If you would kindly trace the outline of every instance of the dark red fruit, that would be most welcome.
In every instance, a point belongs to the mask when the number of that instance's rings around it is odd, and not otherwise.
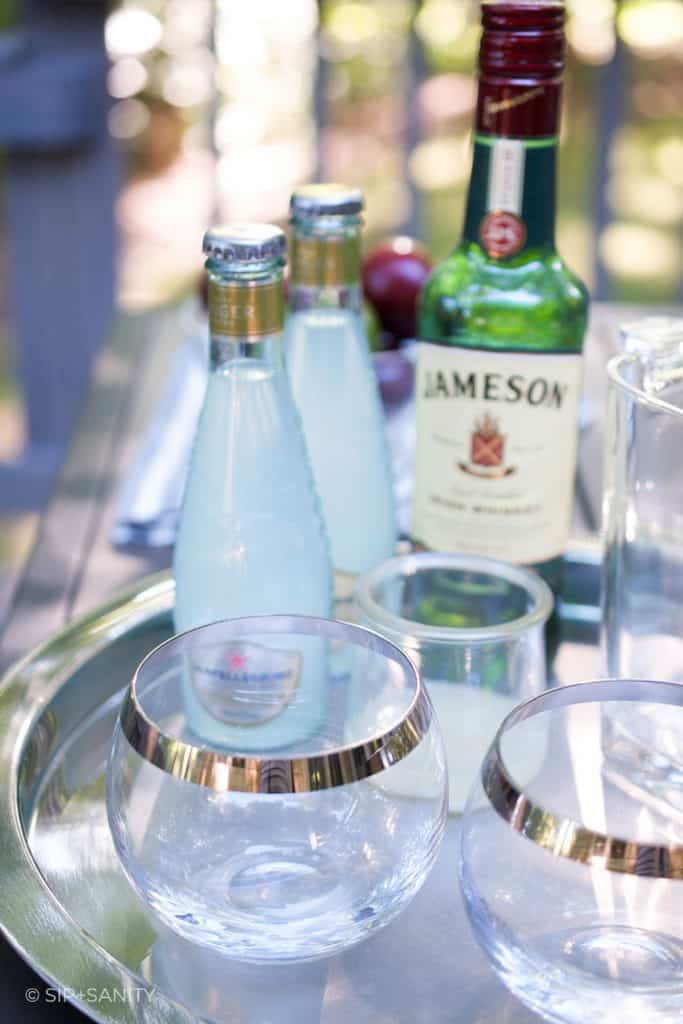
[[[373,353],[375,369],[382,398],[385,405],[389,406],[398,404],[408,398],[413,390],[414,374],[413,364],[399,351],[383,351]]]
[[[362,266],[362,281],[365,298],[371,303],[378,315],[383,329],[399,339],[416,337],[416,309],[419,293],[432,267],[432,263],[424,246],[407,236],[398,236],[374,247],[367,253]]]

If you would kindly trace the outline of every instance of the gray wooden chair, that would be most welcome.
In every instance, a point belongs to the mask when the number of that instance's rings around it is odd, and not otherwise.
[[[91,362],[105,335],[114,309],[115,252],[114,208],[119,176],[117,156],[107,130],[106,58],[103,30],[107,4],[101,0],[35,0],[27,4],[4,49],[0,29],[0,147],[5,151],[7,220],[10,272],[8,291],[12,332],[16,345],[16,363],[27,414],[28,444],[24,455],[14,464],[0,464],[0,512],[42,505],[76,420],[89,377]]]

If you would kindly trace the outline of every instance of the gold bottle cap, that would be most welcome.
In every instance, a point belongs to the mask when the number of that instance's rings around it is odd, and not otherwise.
[[[313,287],[341,287],[356,284],[360,275],[360,231],[356,230],[364,204],[362,192],[357,188],[334,183],[304,185],[294,192],[289,203],[294,229],[291,248],[291,275],[293,284]],[[355,218],[350,227],[340,225],[339,231],[326,229],[324,224],[316,231],[316,222],[337,217]]]
[[[360,275],[360,239],[358,235],[346,236],[309,236],[299,237],[295,235],[291,245],[291,279],[293,284],[313,287],[338,286],[348,286],[358,282]]]
[[[286,248],[286,236],[280,228],[270,224],[239,224],[210,228],[204,236],[203,251],[209,258],[232,264],[242,264],[241,274],[225,279],[219,274],[209,275],[208,296],[210,329],[212,337],[232,339],[256,339],[282,331],[284,319],[284,300],[282,283],[279,274],[266,280],[249,279],[249,264],[261,265],[256,268],[261,273],[265,262],[277,267],[284,263]]]
[[[268,282],[248,281],[244,282],[224,281],[219,278],[211,278],[208,287],[208,296],[210,331],[212,337],[221,337],[229,339],[258,339],[281,331],[284,323],[284,295],[281,280]]]

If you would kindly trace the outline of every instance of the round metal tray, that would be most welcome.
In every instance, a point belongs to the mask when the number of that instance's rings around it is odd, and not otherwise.
[[[438,863],[423,890],[399,919],[360,945],[332,959],[296,966],[244,966],[176,938],[150,917],[120,870],[108,829],[104,801],[104,773],[114,723],[123,692],[139,660],[170,633],[174,586],[166,574],[148,579],[63,631],[15,666],[4,678],[0,692],[0,866],[3,882],[0,903],[0,929],[11,944],[47,982],[54,1002],[68,999],[97,1021],[160,1024],[203,1020],[245,1024],[407,1024],[475,1024],[495,1020],[501,1024],[526,1024],[536,1019],[505,993],[472,941],[460,898],[457,879],[458,820],[450,819]]]

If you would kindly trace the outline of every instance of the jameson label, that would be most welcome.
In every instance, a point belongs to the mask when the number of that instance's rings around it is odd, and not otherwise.
[[[292,282],[297,285],[320,286],[350,285],[358,281],[360,273],[360,235],[356,233],[346,237],[323,236],[317,237],[301,237],[294,235],[291,246],[291,274]]]
[[[458,348],[423,342],[420,346],[416,374],[417,452],[412,534],[416,541],[433,550],[479,553],[514,563],[539,563],[563,553],[569,531],[577,441],[577,409],[581,384],[581,358],[580,354],[527,353]]]
[[[265,284],[254,282],[227,282],[210,280],[208,294],[210,331],[213,336],[235,338],[256,338],[281,331],[284,320],[284,299],[282,286],[279,281]]]

